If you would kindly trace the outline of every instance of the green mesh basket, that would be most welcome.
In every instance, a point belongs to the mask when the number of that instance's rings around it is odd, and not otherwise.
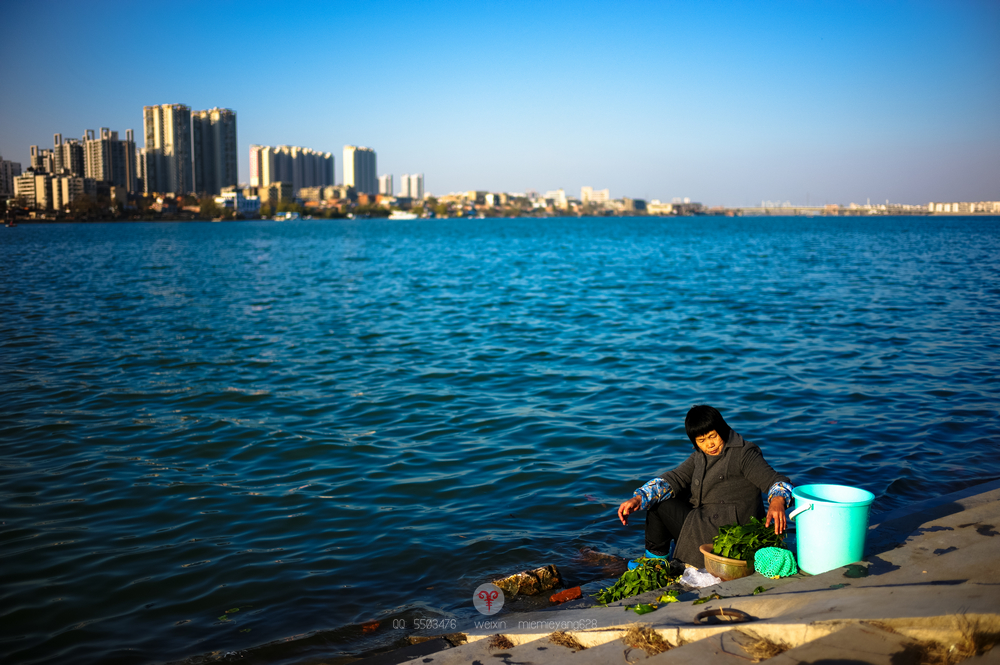
[[[798,572],[794,557],[790,551],[775,547],[767,547],[757,551],[754,556],[754,566],[756,571],[764,576],[773,578],[793,575]]]

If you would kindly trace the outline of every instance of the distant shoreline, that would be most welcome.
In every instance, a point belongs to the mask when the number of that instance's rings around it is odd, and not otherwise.
[[[708,217],[800,217],[805,219],[814,218],[875,217],[968,218],[1000,218],[997,213],[910,213],[866,214],[859,212],[843,212],[838,214],[768,213],[741,213],[737,208],[731,212],[723,213],[704,213],[693,215],[540,215],[465,217],[461,216],[422,218],[404,221],[417,221],[435,219],[564,219],[574,218],[583,219],[617,218],[640,219],[659,219],[663,220],[687,218]],[[219,220],[213,220],[201,218],[148,218],[140,219],[128,218],[124,219],[106,218],[97,219],[49,218],[20,218],[16,220],[16,226],[24,224],[50,224],[69,223],[73,224],[102,223],[234,223],[285,221],[262,218]],[[301,218],[305,221],[356,221],[383,220],[396,222],[401,220],[389,220],[385,217],[358,217],[354,218],[338,217],[332,218],[316,217],[312,219]]]

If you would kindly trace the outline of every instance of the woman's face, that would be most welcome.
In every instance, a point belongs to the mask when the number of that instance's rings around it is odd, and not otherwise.
[[[699,449],[707,455],[714,456],[721,454],[724,443],[720,435],[714,429],[706,434],[695,438],[695,443]]]

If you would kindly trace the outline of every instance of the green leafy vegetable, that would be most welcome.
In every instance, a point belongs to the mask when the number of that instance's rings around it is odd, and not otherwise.
[[[634,606],[626,606],[625,609],[634,611],[636,614],[640,615],[648,613],[657,610],[658,606],[654,604],[638,604]]]
[[[696,605],[703,604],[716,599],[722,599],[727,598],[722,596],[717,593],[714,593],[710,595],[696,600],[691,604]]]
[[[733,524],[721,527],[718,534],[713,540],[713,553],[720,556],[739,560],[750,561],[757,550],[767,547],[783,547],[784,534],[775,534],[773,528],[766,527],[763,521],[753,516],[748,524],[744,525]]]
[[[769,590],[762,586],[757,586],[753,591],[753,595],[757,595]]]
[[[674,590],[670,590],[660,596],[656,601],[662,603],[667,603],[678,602],[678,596],[680,593],[680,591],[675,589]]]
[[[662,588],[677,581],[678,576],[671,576],[668,562],[660,559],[641,558],[637,560],[638,565],[635,569],[626,571],[615,584],[610,587],[600,590],[595,596],[600,603],[605,604],[650,591]]]

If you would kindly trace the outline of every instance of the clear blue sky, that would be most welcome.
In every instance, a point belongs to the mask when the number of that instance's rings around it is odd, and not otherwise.
[[[0,40],[6,60],[0,72],[0,154],[27,167],[29,145],[51,146],[53,132],[78,138],[88,128],[134,129],[141,148],[142,105],[183,102],[195,109],[226,107],[237,111],[241,179],[247,180],[249,144],[298,145],[334,152],[339,183],[343,144],[367,145],[377,150],[380,173],[424,172],[429,193],[466,190],[517,191],[563,188],[578,197],[581,185],[610,189],[612,197],[661,198],[686,197],[712,205],[743,205],[768,200],[820,203],[1000,200],[1000,4],[994,0],[782,2],[315,2],[0,2]]]

